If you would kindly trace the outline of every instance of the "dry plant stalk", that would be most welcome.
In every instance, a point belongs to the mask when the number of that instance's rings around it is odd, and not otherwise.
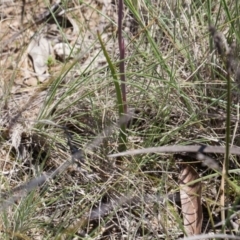
[[[200,234],[201,232],[203,218],[201,200],[201,182],[194,183],[189,185],[188,183],[190,183],[195,180],[199,178],[199,176],[197,172],[189,165],[184,165],[183,169],[182,169],[179,177],[180,185],[180,193],[181,207],[183,218],[184,229],[187,236],[190,236]]]
[[[232,82],[231,75],[234,75],[235,80],[239,88],[239,73],[240,73],[238,65],[239,65],[237,58],[236,49],[236,42],[232,42],[232,44],[228,45],[227,41],[223,33],[216,30],[215,26],[210,26],[209,31],[212,36],[213,41],[219,57],[225,65],[226,70],[227,74],[226,73],[227,89],[227,107],[226,130],[226,148],[225,157],[223,165],[221,184],[220,189],[221,193],[220,199],[220,203],[222,207],[221,215],[222,221],[225,221],[225,212],[224,208],[225,204],[225,194],[228,195],[228,190],[227,183],[225,182],[228,175],[229,165],[230,145],[231,127],[230,129],[231,121],[230,123],[231,113],[231,104],[232,100],[231,83]],[[225,232],[225,226],[223,226],[224,234]]]
[[[124,156],[129,155],[133,156],[134,155],[152,153],[180,153],[184,152],[191,153],[202,153],[200,154],[209,153],[219,153],[224,154],[226,150],[226,147],[222,146],[201,145],[185,145],[187,146],[179,145],[173,145],[169,146],[164,146],[154,147],[139,149],[130,150],[113,154],[109,154],[108,157],[112,158],[113,157]],[[231,147],[230,148],[230,154],[240,155],[240,147],[233,146]]]

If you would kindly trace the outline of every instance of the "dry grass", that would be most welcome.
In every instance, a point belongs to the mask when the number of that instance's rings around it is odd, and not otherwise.
[[[54,4],[48,5],[48,1],[0,1],[0,42],[1,110],[0,124],[1,128],[0,168],[2,199],[0,233],[2,239],[176,239],[182,236],[184,231],[179,206],[178,185],[179,165],[194,158],[188,154],[144,154],[136,156],[127,156],[121,159],[121,165],[116,159],[108,158],[108,154],[118,152],[118,125],[113,131],[100,141],[94,142],[94,147],[90,144],[102,131],[116,122],[118,118],[116,93],[112,76],[97,37],[98,30],[114,66],[119,67],[119,52],[117,40],[117,3],[113,1],[64,1],[55,14]],[[139,149],[158,146],[171,145],[206,144],[216,146],[224,146],[226,129],[230,131],[229,139],[232,145],[239,146],[238,115],[238,78],[232,74],[231,122],[226,126],[227,93],[226,68],[224,60],[215,49],[209,29],[209,24],[214,24],[220,33],[226,37],[228,44],[236,40],[236,55],[233,60],[238,64],[239,16],[239,3],[231,1],[183,1],[135,1],[125,0],[123,37],[125,41],[125,58],[128,108],[135,113],[127,129],[127,149]],[[220,231],[212,226],[221,221],[219,213],[219,200],[220,174],[204,167],[197,160],[193,165],[201,176],[203,185],[203,233]],[[31,52],[29,45],[33,36],[45,38],[50,45],[47,59],[42,60],[46,71],[37,76],[33,58],[29,57]],[[226,198],[226,205],[233,206],[238,204],[239,160],[237,156],[230,155],[229,171],[230,191]],[[67,160],[70,160],[66,170],[54,178],[50,176]],[[41,180],[44,184],[39,188],[30,184],[16,189],[32,179]],[[224,158],[223,154],[209,154],[221,166]],[[62,55],[55,49],[65,43]],[[49,20],[42,18],[49,8]],[[232,228],[231,224],[226,226],[227,232]],[[83,152],[83,156],[77,156],[79,150]],[[8,203],[5,199],[13,201]]]

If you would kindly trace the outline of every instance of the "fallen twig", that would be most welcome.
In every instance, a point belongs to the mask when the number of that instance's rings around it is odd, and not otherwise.
[[[108,157],[114,157],[130,155],[134,155],[150,153],[176,153],[181,152],[206,153],[219,153],[224,154],[226,150],[227,149],[223,146],[218,146],[198,145],[190,145],[184,146],[178,145],[175,145],[171,146],[167,146],[155,147],[140,149],[131,150],[123,152],[121,152],[113,154],[109,154]],[[240,155],[240,148],[238,147],[230,147],[230,154]]]

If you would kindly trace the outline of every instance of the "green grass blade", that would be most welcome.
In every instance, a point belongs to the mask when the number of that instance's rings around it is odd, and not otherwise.
[[[122,96],[121,92],[121,88],[118,80],[116,71],[114,65],[111,60],[108,54],[103,42],[99,33],[98,34],[98,38],[105,57],[109,66],[113,79],[115,87],[116,94],[117,100],[118,109],[119,115],[119,119],[124,113],[124,108]],[[127,142],[126,127],[124,123],[121,127],[121,131],[119,135],[119,151],[124,151],[126,150],[126,146],[125,143]]]

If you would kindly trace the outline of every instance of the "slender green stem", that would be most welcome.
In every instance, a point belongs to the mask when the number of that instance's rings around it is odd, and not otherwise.
[[[227,111],[226,128],[226,146],[225,163],[225,170],[226,178],[228,175],[229,165],[229,161],[230,145],[231,141],[230,140],[231,128],[230,123],[231,125],[231,80],[229,71],[228,69],[227,78]]]
[[[102,48],[104,54],[109,66],[112,76],[114,80],[115,89],[117,97],[118,109],[119,115],[119,119],[124,113],[124,105],[123,101],[122,96],[120,85],[118,80],[116,70],[109,56],[101,38],[100,34],[98,32],[98,38]],[[121,127],[121,130],[119,136],[119,146],[118,150],[121,151],[126,151],[126,145],[127,139],[126,130],[126,126],[124,123]]]

